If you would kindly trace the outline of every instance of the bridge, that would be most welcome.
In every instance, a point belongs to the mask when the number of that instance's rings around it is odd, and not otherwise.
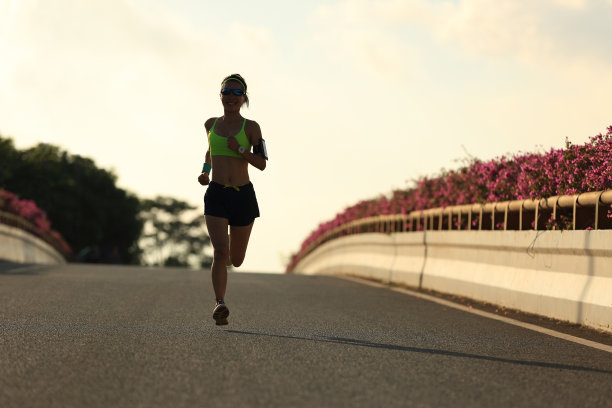
[[[0,258],[13,261],[0,261],[0,407],[106,407],[111,406],[184,407],[200,406],[289,407],[387,406],[392,407],[531,407],[548,405],[558,407],[612,407],[612,351],[610,287],[611,231],[538,231],[538,211],[549,211],[554,217],[558,206],[573,208],[575,229],[581,215],[578,206],[594,208],[595,228],[601,213],[598,204],[612,202],[611,191],[594,195],[528,202],[437,209],[411,214],[363,219],[328,231],[301,251],[289,274],[230,273],[227,301],[231,311],[229,326],[215,326],[211,316],[214,298],[208,271],[65,263],[60,253],[9,217],[10,224],[0,224]],[[496,216],[503,215],[503,229],[497,230]],[[532,230],[522,230],[532,216],[534,223]]]
[[[407,291],[331,276],[231,273],[227,300],[231,310],[229,326],[215,326],[211,316],[213,294],[206,271],[75,264],[43,265],[2,262],[0,268],[0,407],[107,407],[111,406],[184,407],[200,406],[213,407],[336,407],[340,406],[497,407],[603,407],[612,405],[612,344],[581,340],[573,336],[554,336],[513,320],[495,319],[469,308]]]

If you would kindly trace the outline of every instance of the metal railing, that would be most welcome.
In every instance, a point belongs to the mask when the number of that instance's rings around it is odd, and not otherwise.
[[[600,218],[602,205],[612,205],[612,190],[571,195],[556,196],[540,199],[530,199],[478,204],[460,205],[416,211],[406,214],[383,215],[358,219],[325,232],[297,254],[298,258],[302,258],[324,243],[336,238],[348,235],[363,233],[390,233],[432,230],[537,230],[549,222],[553,230],[557,229],[560,212],[571,210],[571,229],[575,230],[580,217],[588,219],[583,221],[584,229],[599,229],[601,225]],[[594,206],[593,217],[585,217],[584,210]],[[503,214],[503,221],[497,222],[498,216],[501,221]]]

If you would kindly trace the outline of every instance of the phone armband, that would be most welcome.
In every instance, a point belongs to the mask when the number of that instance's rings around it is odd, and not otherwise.
[[[268,160],[267,148],[266,147],[265,141],[262,137],[259,144],[254,146],[253,149],[253,153],[257,154],[261,156],[266,160]]]

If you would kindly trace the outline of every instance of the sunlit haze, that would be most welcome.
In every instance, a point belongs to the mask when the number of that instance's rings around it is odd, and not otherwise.
[[[579,144],[612,124],[612,0],[454,0],[237,1],[167,0],[0,0],[0,134],[13,138],[18,148],[28,148],[42,141],[95,160],[97,165],[117,173],[119,186],[145,198],[168,194],[201,207],[205,188],[197,183],[207,145],[203,121],[223,113],[219,98],[220,80],[235,71],[247,80],[251,104],[241,114],[260,123],[270,158],[265,172],[250,168],[262,215],[255,224],[245,263],[239,270],[282,272],[287,258],[316,226],[356,202],[410,186],[413,179],[458,166],[468,154],[486,160],[503,154],[563,147],[566,137]]]

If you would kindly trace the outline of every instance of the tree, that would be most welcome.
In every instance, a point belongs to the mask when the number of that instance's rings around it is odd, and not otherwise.
[[[8,179],[11,175],[12,171],[16,166],[19,159],[18,153],[11,138],[3,138],[1,134],[0,135],[0,186],[3,185],[3,181]]]
[[[144,231],[141,241],[141,246],[143,253],[143,262],[151,265],[166,266],[189,266],[197,268],[211,266],[212,258],[205,253],[205,249],[210,246],[210,239],[203,229],[205,221],[203,214],[194,214],[195,207],[183,201],[168,196],[159,196],[152,200],[148,199],[141,201],[141,219],[144,224]]]
[[[88,262],[111,262],[137,264],[140,260],[140,250],[137,243],[142,230],[142,222],[139,218],[140,202],[136,196],[116,186],[116,176],[111,172],[97,167],[92,159],[70,154],[54,145],[42,143],[22,151],[15,149],[12,140],[0,136],[0,187],[18,194],[21,198],[33,200],[47,215],[53,226],[66,240],[77,255],[77,260]]]

